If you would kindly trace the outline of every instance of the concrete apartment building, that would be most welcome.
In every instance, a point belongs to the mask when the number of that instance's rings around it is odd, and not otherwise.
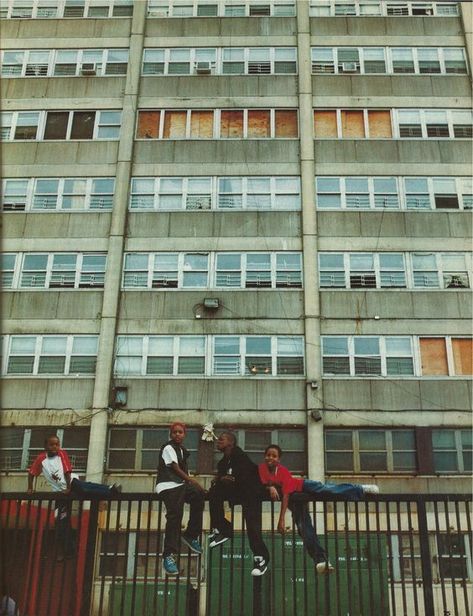
[[[214,466],[213,444],[201,439],[204,424],[236,429],[241,445],[257,459],[266,444],[279,442],[291,470],[311,477],[377,483],[386,492],[468,492],[472,460],[471,421],[471,126],[472,8],[470,2],[385,0],[149,0],[2,0],[3,274],[3,358],[2,484],[7,491],[26,488],[25,470],[50,430],[57,429],[77,468],[91,480],[121,481],[126,491],[153,491],[158,450],[173,419],[187,423],[192,470],[208,478]]]

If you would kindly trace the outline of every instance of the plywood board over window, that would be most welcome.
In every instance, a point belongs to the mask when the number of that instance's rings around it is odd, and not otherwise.
[[[392,138],[391,116],[389,110],[368,110],[369,134],[370,138]]]
[[[443,338],[420,338],[420,345],[422,369],[422,375],[448,375],[448,366],[445,339]]]
[[[473,340],[471,339],[454,338],[452,341],[453,355],[456,375],[473,375]]]
[[[275,110],[275,138],[298,138],[298,130],[297,111],[293,110]]]
[[[325,110],[327,111],[314,111],[314,132],[316,138],[328,138],[326,137],[337,138],[337,118],[335,110],[331,111]]]
[[[199,138],[204,139],[213,137],[213,110],[193,110],[191,114],[191,138]]]
[[[140,111],[138,121],[137,138],[142,139],[146,138],[149,139],[157,139],[158,137],[159,126],[160,116],[160,111]]]
[[[221,117],[220,136],[223,138],[239,138],[243,137],[243,111],[239,110],[238,111],[228,110],[221,110]]]
[[[343,138],[365,138],[364,117],[363,111],[342,110],[341,112],[342,134]]]
[[[165,111],[163,138],[165,139],[172,139],[185,138],[186,134],[186,127],[187,111],[184,110],[180,111]]]
[[[270,131],[270,114],[269,110],[248,110],[248,138],[269,138],[271,134]]]

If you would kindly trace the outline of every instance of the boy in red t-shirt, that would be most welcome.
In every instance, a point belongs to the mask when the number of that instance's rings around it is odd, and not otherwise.
[[[312,480],[293,477],[287,468],[281,465],[279,461],[282,455],[282,450],[278,445],[270,444],[265,451],[265,462],[261,463],[258,468],[261,481],[263,485],[268,486],[270,496],[272,500],[280,500],[280,492],[282,496],[281,509],[277,528],[280,533],[285,533],[285,515],[288,508],[292,511],[294,522],[306,548],[316,565],[316,572],[321,573],[331,573],[334,569],[328,561],[327,554],[318,539],[313,526],[307,503],[303,502],[296,502],[290,503],[289,496],[294,493],[321,494],[328,494],[343,495],[348,500],[359,500],[366,494],[376,494],[380,492],[378,486],[369,484],[364,485],[345,483],[338,484],[330,483],[325,484]]]

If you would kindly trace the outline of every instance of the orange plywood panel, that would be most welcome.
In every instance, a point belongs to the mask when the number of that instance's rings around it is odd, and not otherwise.
[[[231,110],[221,110],[221,117],[220,136],[223,138],[239,138],[243,137],[243,111],[239,110],[235,111]]]
[[[213,120],[214,112],[211,110],[193,110],[191,114],[191,138],[213,138]]]
[[[422,375],[448,375],[448,367],[446,350],[445,339],[443,338],[421,338],[420,343]]]
[[[185,111],[166,111],[165,114],[164,123],[163,138],[167,139],[184,138],[185,136],[187,112]]]
[[[464,339],[458,338],[456,339],[452,339],[452,344],[455,369],[455,374],[460,375],[473,375],[473,339]]]
[[[270,114],[269,110],[248,110],[248,138],[268,138],[271,136],[270,121]]]
[[[343,138],[365,138],[365,133],[364,124],[363,111],[359,110],[342,110],[341,114],[342,126],[342,134]]]
[[[316,138],[324,138],[328,137],[337,138],[337,122],[336,111],[314,111],[314,133]]]
[[[298,138],[298,119],[296,110],[275,110],[275,138]]]
[[[158,137],[160,115],[160,111],[140,111],[138,119],[137,138],[141,139],[145,138],[152,139],[157,139]]]
[[[370,138],[392,138],[391,115],[389,110],[371,110],[368,112],[369,132]]]

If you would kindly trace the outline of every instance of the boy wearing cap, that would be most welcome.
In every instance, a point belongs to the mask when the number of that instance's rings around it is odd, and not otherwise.
[[[170,440],[161,448],[158,461],[158,476],[156,488],[156,492],[162,496],[166,509],[166,522],[163,554],[164,568],[168,575],[178,575],[179,571],[176,560],[176,556],[179,552],[179,539],[184,507],[184,503],[188,503],[190,507],[190,515],[186,531],[180,536],[181,540],[195,553],[203,553],[199,540],[202,530],[202,519],[205,496],[204,490],[196,480],[188,475],[187,460],[190,454],[182,445],[185,438],[186,428],[182,422],[174,422],[170,427]]]

